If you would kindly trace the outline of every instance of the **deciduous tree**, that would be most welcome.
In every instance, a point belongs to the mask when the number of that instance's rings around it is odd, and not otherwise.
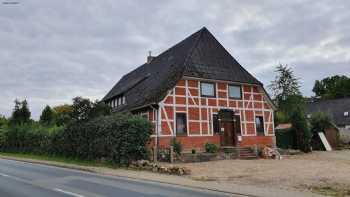
[[[321,80],[316,80],[313,88],[313,92],[314,92],[316,97],[318,98],[325,99],[334,99],[339,98],[350,97],[350,78],[346,76],[342,76],[336,75],[335,76],[327,77]]]

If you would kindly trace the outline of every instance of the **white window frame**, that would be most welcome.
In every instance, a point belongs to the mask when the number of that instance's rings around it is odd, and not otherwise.
[[[237,99],[241,100],[242,98],[242,86],[241,85],[229,84],[228,85],[228,97],[232,99]],[[230,94],[231,90],[230,92],[230,86],[233,87],[238,87],[240,91],[239,93],[240,93],[239,97],[232,97]]]
[[[203,97],[211,97],[215,98],[216,96],[216,83],[214,82],[210,82],[202,81],[204,82],[200,82],[200,96]],[[203,91],[202,84],[207,84],[212,85],[213,89],[213,95],[207,95],[203,94]]]
[[[267,136],[266,135],[265,120],[263,116],[259,115],[255,116],[254,120],[255,128],[256,136],[259,136],[259,134],[256,122],[256,118],[258,117],[262,117],[262,123],[261,123],[263,127],[263,136]]]

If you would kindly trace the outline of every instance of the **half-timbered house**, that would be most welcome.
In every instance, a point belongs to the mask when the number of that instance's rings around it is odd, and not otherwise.
[[[203,149],[205,143],[209,142],[222,146],[243,146],[264,145],[275,146],[274,123],[274,107],[262,84],[238,63],[205,27],[197,32],[155,57],[149,56],[147,62],[124,76],[120,80],[108,93],[102,100],[106,103],[111,105],[116,112],[128,111],[145,117],[154,123],[154,133],[151,138],[155,146],[168,147],[171,138],[176,137],[182,144],[185,149]]]

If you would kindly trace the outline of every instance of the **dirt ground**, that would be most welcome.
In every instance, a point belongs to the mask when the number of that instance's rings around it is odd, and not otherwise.
[[[307,190],[313,187],[333,187],[350,188],[350,150],[342,150],[344,151],[321,152],[315,152],[308,154],[303,154],[285,157],[281,160],[268,160],[264,159],[254,160],[228,160],[198,163],[180,164],[178,165],[190,168],[192,172],[191,179],[206,181],[229,182],[241,184],[246,184],[264,187],[273,187],[285,189],[290,189]]]

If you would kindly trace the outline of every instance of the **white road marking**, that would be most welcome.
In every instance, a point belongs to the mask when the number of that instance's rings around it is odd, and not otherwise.
[[[10,177],[11,176],[6,174],[0,173],[0,176],[6,177]]]
[[[73,196],[78,197],[85,197],[85,196],[75,193],[63,190],[58,188],[54,188],[53,190],[59,192]]]

